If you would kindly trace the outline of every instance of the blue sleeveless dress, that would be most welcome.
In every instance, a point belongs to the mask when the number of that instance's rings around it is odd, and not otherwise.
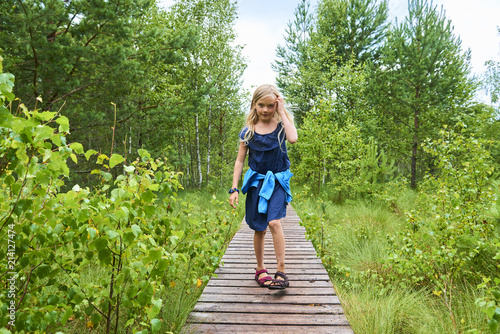
[[[268,134],[262,135],[255,132],[253,138],[247,143],[248,149],[248,165],[254,171],[260,174],[266,174],[269,170],[273,173],[278,173],[288,171],[290,164],[285,141],[286,137],[281,121],[275,130]],[[280,219],[286,216],[287,194],[279,182],[275,182],[274,190],[271,196],[267,202],[267,213],[259,213],[259,196],[264,180],[260,180],[257,186],[249,188],[246,196],[245,219],[250,228],[256,231],[265,231],[270,221]],[[249,128],[244,127],[239,136],[242,141]],[[283,130],[280,135],[281,128]]]

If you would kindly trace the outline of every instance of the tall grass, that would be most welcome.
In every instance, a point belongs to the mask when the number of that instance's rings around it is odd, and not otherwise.
[[[309,235],[322,257],[354,332],[359,334],[370,333],[390,334],[395,333],[413,333],[417,334],[438,333],[448,334],[457,333],[487,333],[486,316],[475,304],[475,300],[481,296],[475,286],[471,286],[466,282],[456,282],[450,289],[450,295],[435,296],[431,291],[422,290],[416,291],[406,288],[387,288],[371,277],[373,272],[381,268],[381,264],[389,254],[389,240],[404,231],[406,218],[404,212],[414,209],[416,194],[409,190],[400,191],[381,200],[372,200],[360,199],[337,203],[305,195],[298,190],[293,205],[304,222]],[[491,209],[491,215],[498,217],[499,204]]]
[[[219,263],[221,258],[204,258],[199,255],[185,262],[180,260],[175,262],[176,268],[170,267],[163,280],[163,284],[167,287],[167,293],[162,296],[156,296],[163,300],[163,307],[158,318],[162,319],[162,333],[179,333],[202,292],[208,280]],[[190,202],[189,217],[200,221],[207,230],[206,239],[207,247],[211,246],[212,235],[217,229],[221,228],[220,224],[228,224],[222,228],[228,232],[222,236],[226,241],[224,246],[225,248],[240,226],[244,214],[242,205],[236,210],[231,209],[227,203],[228,195],[224,190],[216,193],[210,193],[205,190],[187,190],[179,193],[179,201]],[[105,329],[101,326],[87,328],[85,321],[74,320],[70,319],[64,329],[65,333],[75,334],[88,333],[104,333]],[[79,282],[83,284],[92,283],[98,284],[106,274],[100,267],[90,264],[86,269],[80,273]],[[132,333],[125,325],[126,319],[119,319],[119,333]],[[195,273],[200,280],[196,283],[186,279],[187,276],[182,273]],[[122,284],[134,284],[128,282]]]
[[[221,259],[197,259],[197,261],[190,261],[187,263],[178,263],[183,268],[177,268],[180,273],[188,270],[195,271],[200,279],[205,277],[194,288],[192,282],[188,282],[181,276],[168,275],[163,282],[170,287],[166,296],[164,296],[167,304],[163,308],[161,317],[165,323],[164,329],[168,332],[179,333],[186,322],[190,313],[200,296],[208,280],[213,273],[210,268],[218,265]],[[227,192],[221,190],[211,193],[205,190],[190,190],[179,193],[180,200],[189,202],[192,206],[191,215],[204,222],[208,228],[207,242],[210,242],[210,228],[215,229],[218,223],[231,224],[230,228],[224,237],[226,241],[224,248],[226,248],[229,242],[239,228],[244,214],[244,209],[241,204],[236,210],[230,209],[228,202],[228,197]],[[233,212],[232,217],[229,221],[221,222],[221,215],[227,215],[228,212]]]

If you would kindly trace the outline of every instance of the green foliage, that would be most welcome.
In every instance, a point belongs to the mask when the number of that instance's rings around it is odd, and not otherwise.
[[[9,278],[11,289],[1,291],[0,325],[15,332],[27,333],[79,328],[78,333],[82,332],[84,327],[97,329],[101,332],[159,332],[169,330],[159,319],[162,310],[176,304],[168,298],[172,282],[177,281],[183,287],[182,294],[189,293],[208,280],[220,261],[225,247],[231,236],[231,226],[236,213],[229,210],[222,210],[214,215],[193,215],[193,206],[179,198],[177,193],[181,188],[178,173],[171,171],[164,160],[154,159],[144,148],[138,151],[139,158],[130,164],[124,164],[125,159],[116,153],[109,156],[90,150],[85,152],[81,143],[66,143],[70,125],[67,118],[54,112],[30,111],[21,103],[15,114],[3,106],[0,119],[0,225],[2,285],[6,286]],[[92,191],[77,184],[68,192],[59,191],[71,174],[67,162],[69,158],[77,162],[77,154],[96,162],[97,168],[92,171],[100,180],[100,185]],[[2,88],[0,98],[7,100],[11,87]],[[112,171],[120,165],[124,172],[115,178]],[[211,202],[218,207],[223,204],[215,199]],[[11,79],[9,75],[1,75],[0,80]]]
[[[387,17],[387,5],[385,1],[358,0],[354,1],[330,0],[320,1],[316,12],[311,14],[309,4],[306,0],[300,2],[295,11],[295,20],[288,25],[285,37],[285,45],[277,48],[277,59],[273,67],[278,73],[277,84],[294,108],[294,112],[299,126],[306,115],[320,99],[336,99],[344,101],[346,110],[358,120],[366,120],[364,116],[366,111],[364,95],[361,90],[365,87],[362,65],[367,59],[376,58],[378,45],[385,35],[385,21]]]
[[[391,286],[383,283],[388,271],[382,267],[382,262],[389,257],[392,243],[408,230],[404,213],[417,207],[416,194],[407,187],[397,187],[387,186],[380,197],[383,201],[371,199],[357,199],[335,204],[329,201],[323,196],[308,196],[301,192],[294,195],[294,206],[302,220],[301,224],[306,227],[307,237],[312,241],[330,276],[351,325],[356,332],[367,333],[442,333],[448,334],[461,332],[484,333],[488,328],[485,314],[474,304],[475,298],[482,302],[486,296],[488,304],[493,297],[476,288],[470,283],[459,280],[453,282],[451,298],[444,304],[443,293],[440,298],[428,290],[407,286],[400,286],[398,280],[393,281]],[[412,266],[422,266],[421,262],[413,261]]]
[[[295,122],[300,125],[305,112],[311,109],[312,105],[310,97],[315,94],[315,88],[313,84],[309,84],[304,78],[304,65],[309,55],[308,50],[310,42],[310,36],[313,26],[312,22],[313,18],[310,9],[310,3],[306,0],[301,0],[294,12],[295,17],[293,22],[288,23],[285,33],[285,46],[278,45],[276,51],[277,58],[272,65],[273,69],[277,72],[277,85],[286,97],[288,102],[293,104],[298,109],[294,111]]]
[[[344,64],[353,59],[357,63],[363,63],[368,60],[374,60],[378,58],[379,46],[382,43],[386,36],[388,12],[388,2],[384,0],[380,1],[368,0],[324,0],[319,2],[317,13],[318,20],[316,29],[318,34],[326,37],[327,41],[325,46],[330,50],[331,60],[340,64]]]
[[[207,1],[191,0],[176,2],[172,7],[170,17],[174,29],[182,29],[187,25],[196,30],[196,47],[187,50],[184,61],[175,68],[171,75],[161,80],[176,86],[174,92],[180,96],[180,103],[173,106],[169,112],[175,114],[168,126],[174,130],[175,136],[171,136],[161,147],[184,172],[184,183],[189,186],[201,187],[216,179],[222,183],[224,166],[234,161],[235,155],[232,147],[237,138],[235,130],[240,132],[243,122],[237,122],[243,118],[242,97],[240,93],[240,78],[246,66],[241,55],[241,46],[236,45],[234,27],[237,14],[235,2],[227,0]],[[174,149],[175,155],[170,153],[171,149],[165,149],[167,145]]]
[[[81,142],[85,149],[120,154],[127,161],[135,160],[138,149],[146,149],[155,157],[167,157],[177,172],[183,172],[182,183],[187,186],[198,185],[200,179],[206,184],[210,176],[223,180],[222,173],[216,173],[236,156],[228,144],[237,122],[225,121],[241,116],[240,78],[244,67],[240,46],[235,45],[234,22],[236,18],[236,5],[229,0],[205,1],[180,1],[165,11],[153,0],[115,0],[90,2],[85,0],[29,0],[23,1],[8,0],[0,2],[0,38],[2,42],[0,54],[6,58],[5,67],[17,77],[16,95],[31,109],[38,107],[51,111],[62,110],[73,126],[67,140]],[[91,172],[94,163],[81,159],[78,165],[68,164],[75,171],[64,190],[76,184],[83,186],[98,184],[99,180]],[[122,171],[119,167],[110,173],[116,178]]]
[[[298,129],[300,140],[291,152],[295,172],[299,180],[310,187],[316,195],[323,189],[330,193],[330,198],[340,201],[346,198],[353,198],[357,196],[372,195],[382,190],[386,183],[394,180],[396,176],[394,161],[390,161],[383,151],[378,149],[378,145],[372,140],[368,143],[364,138],[359,123],[354,123],[350,118],[348,112],[344,113],[344,101],[340,98],[333,101],[325,100],[320,101],[316,107],[306,114],[302,126]]]
[[[493,59],[486,61],[487,70],[485,74],[485,79],[483,83],[484,86],[490,94],[492,103],[497,105],[497,112],[500,112],[500,103],[499,105],[500,99],[500,62]],[[500,36],[500,27],[498,27],[498,32]]]
[[[372,139],[369,145],[368,144],[366,155],[363,161],[359,177],[359,184],[357,191],[360,194],[380,194],[390,182],[395,182],[398,176],[394,160],[390,160],[383,150],[379,150],[377,145]]]
[[[492,258],[496,263],[497,269],[495,275],[490,277],[484,277],[482,283],[477,287],[486,291],[486,297],[476,299],[476,305],[488,316],[488,326],[491,333],[495,333],[499,327],[500,321],[500,274],[499,276],[500,268],[500,239],[494,239],[491,243],[492,248],[496,250],[496,255]]]
[[[495,193],[491,186],[491,178],[493,171],[488,152],[483,147],[480,140],[465,137],[459,132],[441,130],[441,138],[435,141],[430,141],[424,146],[424,150],[435,159],[436,175],[426,177],[418,199],[419,209],[408,213],[409,231],[402,236],[402,244],[394,243],[394,252],[386,265],[400,275],[402,280],[412,286],[428,286],[438,294],[449,293],[451,283],[460,278],[465,278],[471,282],[478,279],[478,275],[488,273],[491,269],[492,262],[487,260],[488,250],[485,244],[492,231],[492,223],[487,221],[486,213],[495,199]]]
[[[344,127],[340,127],[337,123],[331,122],[331,106],[327,101],[323,101],[320,105],[308,113],[299,132],[300,140],[297,144],[294,152],[300,157],[294,171],[301,181],[305,181],[313,187],[315,194],[319,193],[321,186],[327,184],[334,190],[338,199],[350,196],[359,185],[360,180],[358,176],[362,167],[363,161],[367,154],[368,148],[362,138],[359,127],[348,121]]]
[[[201,191],[184,191],[179,193],[179,199],[183,202],[190,203],[190,217],[200,222],[199,226],[206,235],[198,234],[187,236],[183,242],[184,247],[190,247],[192,243],[203,245],[205,250],[192,258],[187,262],[177,263],[177,268],[175,272],[169,272],[164,280],[168,284],[166,296],[166,306],[162,310],[161,317],[166,323],[166,331],[179,332],[184,324],[202,292],[204,287],[214,270],[219,264],[221,258],[228,244],[235,232],[239,229],[244,210],[242,205],[236,210],[231,209],[227,203],[227,194],[225,190],[211,194],[205,190]],[[190,276],[197,279],[185,279]]]
[[[12,92],[13,91],[14,83],[14,77],[12,74],[8,73],[3,73],[3,68],[2,61],[3,63],[3,59],[0,55],[0,108],[4,108],[4,104],[6,101],[11,102],[15,97]],[[3,111],[1,112],[5,112],[5,108]]]
[[[444,11],[438,12],[437,7],[425,0],[411,0],[409,4],[409,14],[402,23],[392,28],[384,45],[381,50],[381,59],[367,67],[370,85],[368,90],[370,102],[374,105],[377,115],[378,130],[375,135],[379,143],[383,143],[389,154],[398,161],[404,162],[404,166],[410,170],[412,188],[416,188],[418,179],[423,175],[426,168],[426,157],[420,149],[421,143],[427,138],[436,138],[439,130],[444,125],[452,125],[458,116],[466,113],[476,87],[469,77],[470,67],[469,52],[462,53],[460,39],[454,35],[451,23],[444,15]]]

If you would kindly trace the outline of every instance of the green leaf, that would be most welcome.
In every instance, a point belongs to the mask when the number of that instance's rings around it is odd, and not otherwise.
[[[97,162],[95,163],[99,164],[103,164],[104,162],[104,160],[108,160],[109,158],[104,154],[100,154],[97,159]]]
[[[59,297],[55,295],[50,295],[47,299],[47,303],[50,305],[57,305],[57,304],[59,301]]]
[[[99,250],[98,257],[99,259],[102,264],[109,265],[111,262],[112,260],[111,251],[107,248],[100,251]]]
[[[159,313],[161,309],[162,305],[162,299],[153,299],[152,304],[153,304],[148,313],[149,320],[150,319],[154,319]]]
[[[141,194],[141,198],[147,203],[151,203],[154,199],[156,196],[152,191],[148,190]]]
[[[495,333],[498,327],[498,321],[494,319],[489,319],[488,322],[488,326],[490,330],[491,333]]]
[[[158,333],[161,329],[161,321],[158,319],[152,319],[150,323],[151,323],[151,329],[152,333]]]
[[[108,240],[104,238],[99,238],[95,240],[95,246],[97,251],[100,251],[106,248],[108,244]]]
[[[64,326],[73,313],[73,309],[70,307],[68,307],[63,315],[61,319],[61,322]]]
[[[138,225],[134,224],[131,227],[132,232],[133,232],[136,237],[142,232],[140,227]]]
[[[69,147],[77,154],[84,154],[84,152],[83,145],[79,143],[76,142],[69,145]]]
[[[125,160],[122,155],[116,154],[112,154],[111,159],[110,157],[109,164],[110,168],[114,168],[117,164],[121,163]]]
[[[7,185],[12,185],[16,181],[14,177],[11,175],[9,175],[5,177],[3,183]]]
[[[147,150],[143,149],[139,149],[138,152],[139,155],[142,159],[143,157],[143,161],[146,162],[150,159],[151,155],[150,154]],[[145,161],[144,159],[145,158],[146,158],[148,159]]]
[[[85,154],[85,157],[87,161],[89,160],[91,156],[98,153],[98,152],[92,149],[88,150]]]
[[[113,180],[112,179],[112,174],[107,172],[101,171],[101,173],[100,173],[104,180],[109,181]]]
[[[133,173],[135,169],[135,167],[133,166],[124,166],[124,168],[125,172],[129,173]]]
[[[54,117],[57,113],[58,112],[54,112],[44,111],[46,112],[42,112],[36,113],[36,114],[35,118],[40,120],[43,121],[49,121],[54,118]]]
[[[69,120],[68,118],[64,116],[60,116],[56,121],[56,123],[60,125],[59,128],[59,132],[69,132]]]
[[[129,231],[128,231],[124,233],[123,237],[126,244],[130,244],[135,240],[135,236],[133,232]]]
[[[54,133],[54,129],[48,126],[38,126],[36,130],[36,139],[39,140],[44,140],[50,138]]]
[[[152,290],[150,286],[147,287],[140,292],[139,293],[137,297],[137,300],[141,306],[145,306],[149,303],[151,302],[152,292]]]
[[[153,191],[158,191],[159,189],[159,184],[152,184],[147,188]]]
[[[51,267],[48,265],[43,264],[39,266],[36,271],[36,276],[37,274],[38,278],[43,278],[49,275],[50,273]]]
[[[94,238],[97,234],[97,230],[94,228],[87,228],[87,231],[89,235],[89,238],[90,240]]]
[[[94,312],[91,317],[91,321],[94,325],[98,324],[101,320],[101,316],[98,312]]]
[[[162,258],[162,251],[158,249],[150,249],[149,254],[149,256],[152,261],[156,261]]]
[[[85,257],[89,260],[91,260],[93,258],[94,254],[92,251],[88,251],[85,253]]]
[[[136,318],[132,318],[130,319],[126,322],[125,327],[129,327],[130,326],[134,323],[135,319]]]
[[[144,213],[145,213],[147,218],[151,218],[155,213],[156,212],[156,208],[154,206],[150,205],[149,206],[145,206],[143,207]]]

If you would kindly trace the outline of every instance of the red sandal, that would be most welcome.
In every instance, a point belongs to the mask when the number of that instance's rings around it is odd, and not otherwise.
[[[266,276],[259,279],[259,276],[264,273],[268,274],[267,273],[269,272],[265,269],[264,269],[257,271],[256,269],[255,279],[260,286],[263,287],[269,287],[270,284],[267,284],[265,283],[270,281],[272,282],[274,281],[271,276]]]

